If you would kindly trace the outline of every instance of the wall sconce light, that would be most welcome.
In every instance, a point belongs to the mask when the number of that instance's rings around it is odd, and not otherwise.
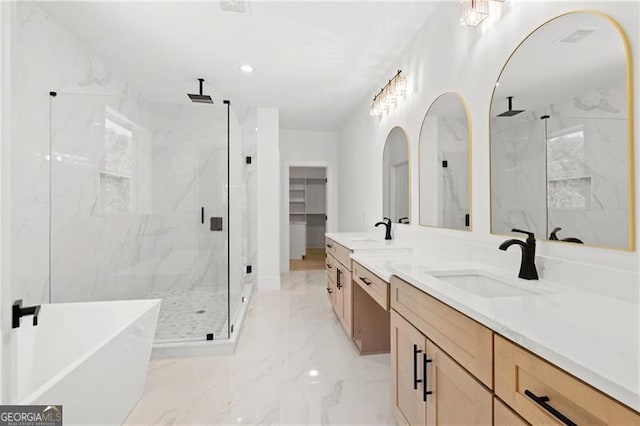
[[[398,70],[394,77],[388,81],[388,82],[374,97],[370,107],[370,116],[380,115],[386,112],[404,98],[406,93],[406,78],[401,74],[402,70]]]
[[[461,0],[462,15],[460,22],[462,25],[476,27],[489,16],[489,0]],[[504,0],[494,0],[492,1],[504,2]]]

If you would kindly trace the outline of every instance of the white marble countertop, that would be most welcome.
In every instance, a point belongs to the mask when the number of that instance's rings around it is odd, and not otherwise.
[[[421,259],[410,252],[383,255],[365,252],[352,254],[352,258],[377,275],[386,280],[395,275],[479,322],[499,334],[529,350],[635,410],[640,412],[640,305],[543,280],[529,281],[516,278],[517,271],[508,271],[473,262],[458,263]],[[446,270],[479,271],[492,275],[511,285],[529,291],[526,295],[503,297],[480,297],[431,275]]]
[[[379,234],[361,232],[347,233],[343,232],[337,233],[327,233],[324,235],[337,243],[353,251],[366,250],[378,250],[382,249],[387,250],[399,250],[410,251],[410,247],[397,242],[395,239],[389,240],[384,240],[384,232],[381,231]]]

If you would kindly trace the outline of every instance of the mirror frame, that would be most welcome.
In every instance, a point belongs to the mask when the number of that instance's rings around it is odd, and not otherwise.
[[[445,92],[437,96],[430,104],[422,120],[418,142],[418,220],[420,226],[455,231],[468,232],[472,232],[474,220],[473,209],[473,202],[472,155],[472,123],[470,110],[466,101],[462,95],[457,92],[449,91],[451,92]],[[422,166],[420,163],[420,154],[422,137],[426,118],[436,102],[445,95],[452,95],[456,96],[465,110],[468,128],[468,196],[469,214],[470,218],[469,223],[469,227],[465,229],[442,227],[434,225],[423,224],[421,220],[421,213],[420,215],[422,194],[421,187],[421,174]]]
[[[634,142],[633,73],[632,52],[629,39],[621,25],[613,18],[605,13],[593,10],[574,10],[553,17],[543,22],[528,33],[509,55],[496,78],[497,84],[512,58],[518,50],[533,34],[546,25],[556,20],[569,15],[586,13],[598,16],[609,22],[615,29],[620,37],[626,57],[626,71],[627,113],[629,118],[627,126],[628,142],[627,150],[628,160],[627,164],[629,213],[628,224],[628,247],[621,247],[603,246],[595,244],[576,244],[568,242],[549,240],[547,236],[538,239],[541,241],[568,244],[572,247],[580,246],[621,251],[635,251],[636,236],[635,223],[635,175]],[[490,234],[509,238],[513,234],[501,234],[493,231],[493,187],[492,183],[493,179],[491,163],[492,123],[492,109],[496,88],[494,83],[490,100],[488,113],[489,123],[489,192],[490,196],[489,203],[489,216]]]
[[[411,158],[411,145],[408,132],[400,125],[393,125],[386,135],[382,150],[381,166],[382,164],[381,183],[383,208],[380,216],[384,216],[384,166],[385,168],[384,155],[385,149],[392,131],[399,129],[403,132],[407,146],[407,151],[408,173],[409,173],[408,180],[409,185],[408,190],[409,197],[408,216],[409,223],[404,225],[412,225],[412,183],[411,179],[412,173]],[[399,224],[398,222],[393,222],[392,218],[392,223]]]

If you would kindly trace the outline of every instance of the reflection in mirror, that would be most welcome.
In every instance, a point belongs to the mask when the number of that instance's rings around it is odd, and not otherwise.
[[[419,143],[420,207],[420,225],[465,230],[470,230],[470,143],[469,120],[466,108],[461,97],[453,93],[446,93],[437,98],[429,108],[422,124]]]
[[[631,131],[631,95],[629,70],[628,43],[623,32],[615,22],[600,13],[577,12],[564,15],[547,22],[524,40],[505,65],[494,90],[491,109],[491,224],[493,233],[506,234],[513,228],[529,229],[539,238],[604,247],[633,250],[634,237],[632,136]]]
[[[406,133],[399,127],[394,127],[390,132],[386,139],[383,156],[383,216],[389,218],[396,223],[409,223],[410,211],[410,196],[409,147],[409,142]]]

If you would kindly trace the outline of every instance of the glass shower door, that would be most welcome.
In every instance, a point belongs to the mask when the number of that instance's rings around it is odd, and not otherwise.
[[[80,95],[58,93],[51,101],[50,297],[52,302],[92,301],[155,298],[162,300],[156,336],[156,343],[221,339],[228,338],[229,319],[228,296],[228,131],[226,106],[214,104],[162,104],[143,101],[127,96]]]

